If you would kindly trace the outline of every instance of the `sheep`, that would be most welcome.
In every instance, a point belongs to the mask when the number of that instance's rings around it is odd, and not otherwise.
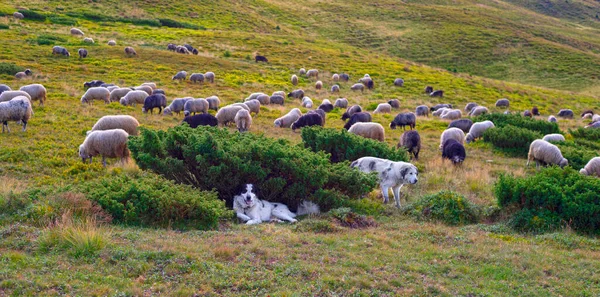
[[[315,84],[315,89],[317,90],[321,90],[323,87],[323,83],[321,81],[317,81]]]
[[[86,58],[88,55],[88,51],[86,49],[82,48],[81,47],[78,51],[79,58]]]
[[[184,44],[183,47],[185,47],[189,52],[193,51],[194,48],[190,45],[188,44]]]
[[[277,127],[284,128],[288,128],[302,116],[300,109],[296,108],[293,109],[283,116],[279,118],[274,121],[274,126]]]
[[[298,89],[293,91],[289,93],[288,93],[287,97],[289,98],[300,99],[304,97],[304,91],[302,89]]]
[[[428,95],[431,97],[443,97],[443,95],[444,91],[440,90],[436,90],[432,92]]]
[[[350,78],[348,74],[344,73],[343,73],[338,76],[340,76],[340,80],[343,81],[348,82]]]
[[[171,51],[175,52],[176,50],[177,45],[176,47],[176,45],[172,43],[168,43],[167,48],[170,52]]]
[[[88,37],[87,37],[83,39],[83,42],[88,43],[92,43],[93,45],[94,41],[92,38]]]
[[[292,74],[291,81],[292,83],[295,87],[298,83],[298,77],[294,74],[293,76]]]
[[[18,72],[15,75],[16,80],[17,79],[22,79],[28,76],[30,76],[32,75],[32,71],[29,69],[24,70],[26,71]]]
[[[331,112],[334,108],[334,107],[329,100],[325,99],[321,104],[322,105],[319,105],[318,109],[322,110],[327,113]]]
[[[125,131],[130,135],[138,135],[138,131],[139,123],[134,117],[127,115],[108,115],[100,118],[94,125],[90,131],[87,131],[87,135],[94,131],[106,130],[117,129],[121,129]]]
[[[323,118],[318,114],[314,113],[312,114],[306,114],[299,117],[291,126],[292,131],[294,131],[303,127],[310,126],[323,126]]]
[[[249,112],[250,111],[248,111],[244,109],[240,109],[236,114],[234,118],[235,123],[237,128],[240,133],[247,132],[250,128],[252,124],[252,118]]]
[[[442,119],[448,119],[453,120],[458,119],[462,117],[462,113],[460,109],[450,109],[452,110],[447,110],[442,113],[440,117]]]
[[[193,113],[194,115],[198,112],[204,113],[208,113],[209,103],[203,98],[199,98],[187,101],[184,105],[184,116],[188,116]]]
[[[454,139],[448,139],[443,142],[442,148],[442,159],[448,159],[452,161],[453,165],[460,165],[465,160],[466,156],[466,152],[463,144]]]
[[[120,104],[125,106],[130,105],[143,104],[144,104],[146,98],[149,96],[147,92],[140,90],[132,90],[125,95],[119,100]]]
[[[387,102],[387,104],[388,104],[394,109],[399,109],[400,107],[400,101],[397,99],[392,99]]]
[[[5,91],[0,94],[0,102],[4,102],[9,101],[16,97],[21,96],[27,97],[31,102],[31,97],[27,92],[18,90],[20,91]]]
[[[115,40],[109,40],[107,43],[107,45],[112,46],[116,46],[117,44]]]
[[[104,83],[100,85],[100,87],[104,87],[108,89],[108,88],[116,85],[109,83]]]
[[[84,32],[81,30],[77,28],[71,28],[70,31],[71,35],[75,35],[84,36]]]
[[[537,106],[535,106],[531,109],[531,113],[535,116],[540,116],[540,114]]]
[[[200,126],[211,126],[213,127],[218,126],[218,121],[216,117],[212,115],[207,113],[208,114],[199,114],[190,116],[186,116],[182,121],[182,125],[185,121],[191,128],[196,128]]]
[[[2,133],[4,133],[6,127],[7,133],[11,133],[8,125],[8,121],[12,121],[21,122],[22,126],[22,131],[25,133],[29,119],[33,116],[33,112],[30,99],[24,96],[17,96],[12,99],[8,101],[4,102],[0,102],[0,122],[2,122]]]
[[[433,87],[431,86],[426,86],[424,90],[424,93],[429,94],[433,92]]]
[[[438,109],[444,108],[451,109],[453,107],[452,104],[438,104],[430,108],[430,111],[434,112],[435,111],[440,110]]]
[[[138,86],[133,88],[133,90],[137,90],[146,92],[148,95],[152,95],[153,91],[153,90],[150,86],[146,86],[142,85],[143,86]]]
[[[404,87],[403,86],[404,84],[404,80],[401,78],[396,78],[394,81],[394,86]]]
[[[226,106],[218,110],[216,115],[217,121],[218,119],[219,126],[224,126],[231,122],[235,122],[235,117],[238,111],[244,109],[240,106]]]
[[[585,113],[584,115],[583,113],[582,119],[590,119],[594,116],[590,113]]]
[[[478,104],[473,102],[471,102],[467,104],[464,109],[465,112],[470,113],[474,108],[478,106]]]
[[[94,131],[88,135],[83,143],[79,146],[79,155],[84,163],[88,158],[92,163],[92,158],[97,155],[101,155],[103,166],[106,167],[106,158],[120,158],[122,162],[127,162],[130,153],[127,147],[128,138],[129,134],[122,129],[112,129],[108,130]]]
[[[552,122],[557,123],[557,120],[555,116],[551,115],[548,117],[548,122]]]
[[[354,113],[346,123],[343,128],[347,130],[349,130],[355,123],[362,122],[371,122],[372,118],[371,116],[372,115],[367,112],[356,112],[358,113]]]
[[[449,125],[448,128],[453,128],[453,127],[461,129],[463,132],[468,133],[470,130],[473,124],[472,120],[468,119],[464,118],[466,119],[460,119],[452,121]]]
[[[370,79],[365,80],[365,82],[363,84],[370,90],[374,88],[374,82],[373,80],[369,78]]]
[[[268,63],[268,59],[264,56],[256,55],[255,57],[255,61],[256,63],[260,61],[261,62],[263,62]]]
[[[166,103],[167,99],[165,95],[161,94],[155,94],[149,96],[145,98],[144,103],[142,110],[143,113],[147,113],[149,110],[152,115],[152,113],[154,108],[159,108],[158,114],[162,113],[162,109],[166,107]]]
[[[52,54],[54,55],[59,54],[57,55],[62,55],[68,57],[70,57],[70,54],[67,49],[61,46],[54,46],[53,49]]]
[[[299,69],[299,70],[298,74],[301,75],[305,75],[306,74],[306,70],[303,68]]]
[[[152,82],[145,82],[140,85],[141,86],[147,86],[151,88],[153,92],[156,90],[157,90],[157,86],[156,83]],[[164,90],[163,93],[164,95]]]
[[[345,98],[337,98],[334,104],[335,109],[336,108],[347,108],[348,104],[348,100]]]
[[[184,98],[177,98],[172,101],[170,105],[166,107],[163,111],[163,115],[172,115],[173,111],[179,115],[184,109],[185,103],[190,100],[191,100],[195,99],[191,97],[186,97]]]
[[[12,89],[8,86],[4,84],[0,84],[0,96],[3,92],[7,91],[11,91]]]
[[[92,81],[84,83],[84,89],[87,89],[93,87],[100,87],[104,85],[105,83],[104,81],[98,80],[92,80]]]
[[[580,174],[593,176],[600,177],[600,157],[593,157],[585,166],[585,167],[580,170]]]
[[[262,95],[266,95],[265,93],[259,92],[255,92],[257,93],[252,93],[249,97],[245,98],[244,102],[245,101],[251,100],[253,99],[257,99],[258,97],[258,96]]]
[[[180,45],[176,46],[176,52],[182,54],[190,54],[190,52],[185,46],[181,46]]]
[[[304,97],[302,100],[302,107],[308,108],[312,108],[313,104],[313,101],[308,97]]]
[[[204,74],[205,78],[205,79],[208,83],[212,83],[211,84],[215,82],[215,77],[216,77],[214,72],[209,71]]]
[[[361,106],[357,105],[354,105],[346,109],[346,111],[342,116],[342,120],[344,120],[344,121],[352,117],[352,115],[358,112],[362,112],[362,110]]]
[[[258,100],[261,104],[262,105],[269,105],[270,103],[270,96],[269,96],[265,94],[261,94],[255,99]]]
[[[337,73],[336,73],[332,75],[332,81],[336,82],[339,81],[340,77]]]
[[[439,145],[440,150],[442,149],[444,141],[448,140],[449,139],[454,139],[460,143],[464,143],[465,135],[465,134],[461,129],[452,127],[447,129],[441,134],[440,139],[440,147]]]
[[[438,117],[442,115],[442,114],[448,110],[452,110],[450,109],[445,107],[441,107],[443,108],[438,109],[431,114],[434,116],[438,116]]]
[[[539,169],[540,164],[544,166],[547,165],[557,165],[562,168],[568,165],[568,160],[563,157],[559,148],[556,146],[544,140],[538,139],[533,141],[530,145],[528,156],[528,160],[525,166],[528,166],[532,160],[535,160],[536,165]]]
[[[192,83],[194,83],[198,82],[203,83],[205,79],[204,74],[200,73],[192,73],[189,78]]]
[[[42,107],[47,99],[47,91],[45,87],[43,85],[39,84],[29,84],[31,85],[22,86],[19,90],[25,92],[30,95],[30,100],[34,101],[38,101],[39,99],[40,105]]]
[[[409,154],[413,154],[415,160],[418,160],[418,155],[420,151],[421,147],[421,139],[419,133],[415,130],[410,130],[403,133],[400,138],[399,142],[397,145],[398,149],[404,147]]]
[[[418,116],[424,116],[428,117],[429,113],[429,107],[425,105],[419,105],[421,106],[417,106],[415,110],[415,114]]]
[[[106,104],[110,103],[110,93],[107,88],[101,87],[92,87],[87,90],[81,98],[81,102],[83,103],[87,103],[91,105],[93,100],[103,100]]]
[[[500,98],[502,99],[498,99],[495,104],[496,107],[503,107],[508,108],[510,104],[510,102],[509,100],[505,98]]]
[[[314,78],[318,79],[318,75],[319,73],[317,69],[311,69],[306,72],[306,76],[307,78],[316,77]]]
[[[368,122],[358,122],[351,126],[348,132],[361,136],[365,138],[373,139],[381,142],[385,142],[385,133],[384,129],[382,125],[378,123]]]
[[[565,118],[573,118],[573,116],[574,114],[572,110],[568,109],[562,109],[558,112],[557,116]]]
[[[187,74],[187,72],[185,71],[179,71],[177,74],[172,77],[172,80],[186,80]]]
[[[388,103],[380,103],[377,107],[373,113],[391,113],[392,106]]]
[[[594,123],[600,121],[600,115],[598,114],[596,114],[592,116],[591,122]],[[1,94],[1,90],[0,92]]]
[[[541,139],[548,142],[563,142],[565,141],[565,137],[563,135],[559,134],[547,134]]]
[[[522,115],[525,117],[527,117],[532,118],[532,114],[531,111],[527,110],[525,110]]]
[[[24,15],[22,13],[18,12],[14,12],[13,15],[14,18],[19,19],[24,19]]]
[[[584,127],[585,128],[600,128],[600,122],[593,122]]]
[[[269,102],[272,104],[275,104],[284,105],[284,100],[286,99],[282,96],[278,95],[274,95],[269,98]]]
[[[261,104],[257,99],[253,99],[243,103],[244,105],[248,107],[249,111],[254,113],[257,114],[260,112],[260,108]]]
[[[405,126],[409,126],[411,130],[415,128],[416,126],[416,116],[415,114],[411,112],[406,112],[408,113],[399,113],[389,125],[391,129],[395,129],[396,127],[397,126],[401,126],[405,131]]]
[[[124,48],[124,51],[127,56],[136,56],[137,54],[134,48],[129,46]]]
[[[315,110],[311,110],[306,113],[307,114],[317,114],[321,116],[323,123],[322,121],[322,126],[325,126],[326,120],[326,112],[322,109],[317,109]]]
[[[272,96],[276,96],[277,95],[285,98],[286,97],[286,93],[283,91],[276,91],[272,93]]]
[[[586,110],[582,112],[581,117],[582,118],[591,118],[594,114],[593,110]]]
[[[489,113],[489,109],[483,106],[477,106],[471,110],[469,114],[469,116],[471,116],[473,117]]]
[[[359,83],[352,85],[350,89],[354,91],[359,91],[359,89],[362,93],[363,92],[365,87],[362,83]]]
[[[211,97],[207,97],[206,99],[209,104],[209,109],[217,111],[219,109],[220,103],[220,99],[216,96],[209,96]]]
[[[331,89],[331,93],[338,93],[340,92],[340,88],[339,85],[335,84],[337,85],[332,85]]]
[[[129,88],[118,88],[111,91],[110,92],[110,98],[109,96],[110,102],[115,102],[120,101],[121,98],[131,91],[133,91]]]
[[[496,128],[492,121],[486,120],[486,121],[474,123],[471,127],[467,135],[466,136],[466,142],[469,143],[474,142],[477,138],[482,137],[484,132],[488,129],[492,128]]]

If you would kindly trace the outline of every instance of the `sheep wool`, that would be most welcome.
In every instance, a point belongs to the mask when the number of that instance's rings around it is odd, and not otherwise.
[[[454,128],[449,128],[447,129],[441,134],[440,139],[440,147],[439,145],[440,150],[442,149],[444,141],[450,139],[454,139],[461,144],[464,143],[465,138],[465,134],[464,133],[461,129],[452,127]]]
[[[600,157],[593,157],[585,166],[585,167],[580,170],[580,173],[584,175],[594,176],[596,177],[600,177]]]
[[[99,131],[117,129],[121,129],[125,131],[130,135],[138,135],[138,131],[139,123],[134,117],[127,115],[108,115],[100,118],[94,125],[90,131],[88,131],[88,134],[94,131]]]
[[[546,134],[542,139],[548,142],[560,142],[565,141],[565,137],[561,134]]]
[[[130,88],[116,88],[110,92],[110,102],[117,102],[128,93],[132,91]]]
[[[287,114],[279,118],[274,121],[274,126],[277,127],[284,128],[288,128],[302,116],[301,110],[297,108],[293,108],[295,109],[290,110]]]
[[[242,109],[244,109],[240,106],[226,106],[222,108],[217,112],[216,117],[219,123],[219,126],[224,126],[230,123],[235,121],[235,117],[238,111]]]
[[[172,115],[173,112],[180,114],[184,109],[185,103],[190,100],[191,100],[195,99],[191,97],[187,97],[183,98],[177,98],[172,101],[170,105],[166,107],[163,111],[163,115]]]
[[[240,109],[236,114],[234,118],[235,123],[237,128],[240,133],[247,132],[250,128],[252,124],[252,118],[249,112],[250,111],[248,111],[244,109]]]
[[[545,165],[558,165],[562,168],[568,165],[568,160],[563,157],[559,148],[556,146],[544,140],[538,139],[531,143],[528,155],[528,160],[526,166],[528,166],[533,159],[536,163],[536,167],[539,167],[540,164]]]
[[[144,104],[145,99],[149,96],[147,92],[140,90],[132,90],[120,99],[120,104],[127,106],[128,105]]]
[[[20,88],[20,90],[29,94],[32,101],[40,101],[40,106],[43,106],[47,98],[47,91],[45,87],[43,85],[39,84],[30,84],[32,85],[27,85]]]
[[[8,126],[8,121],[21,121],[22,125],[22,132],[26,131],[27,126],[29,119],[33,116],[33,112],[31,102],[28,97],[22,96],[18,96],[6,102],[0,102],[0,122],[2,122],[2,133],[4,133],[6,127],[7,132],[10,133],[10,130]]]
[[[486,130],[491,128],[495,128],[495,126],[492,121],[487,120],[486,121],[474,123],[470,128],[469,132],[466,136],[466,142],[469,143],[474,141],[478,138],[483,136],[483,134]]]
[[[4,102],[9,101],[19,96],[23,96],[31,100],[31,97],[27,92],[18,90],[20,91],[5,91],[0,94],[0,102]]]
[[[79,148],[79,155],[84,163],[88,158],[91,164],[93,156],[101,155],[103,166],[106,167],[106,158],[119,158],[123,162],[127,162],[130,153],[127,147],[127,143],[129,134],[125,131],[121,129],[113,129],[107,130],[94,131],[89,134]]]
[[[202,98],[197,98],[199,99],[195,99],[187,101],[184,105],[184,116],[188,116],[193,113],[194,114],[199,113],[197,112],[204,113],[208,113],[209,105],[208,101],[206,99]]]
[[[258,114],[260,111],[261,103],[257,99],[253,99],[243,103],[239,103],[245,105],[251,113],[253,113]]]
[[[107,88],[101,87],[93,87],[88,89],[81,99],[81,102],[84,103],[92,104],[93,100],[101,100],[105,102],[106,104],[110,103],[110,93]]]
[[[373,139],[381,142],[385,142],[385,133],[384,129],[382,125],[378,123],[368,122],[358,122],[351,126],[348,132],[367,138]]]
[[[392,106],[388,103],[380,103],[377,107],[373,113],[391,113]]]

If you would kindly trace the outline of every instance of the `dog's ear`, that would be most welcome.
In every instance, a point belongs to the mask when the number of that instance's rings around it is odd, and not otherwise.
[[[258,199],[262,199],[261,196],[262,198],[261,194],[261,190],[260,187],[259,187],[255,184],[253,184],[252,192],[256,195]]]
[[[407,167],[403,168],[400,172],[400,176],[401,174],[402,179],[406,179],[406,175],[410,169],[409,167]]]

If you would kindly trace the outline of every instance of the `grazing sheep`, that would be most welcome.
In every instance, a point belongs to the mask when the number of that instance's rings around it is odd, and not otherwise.
[[[591,118],[594,114],[593,110],[586,110],[582,112],[581,117],[584,118]]]
[[[391,113],[392,106],[388,103],[379,103],[377,107],[373,113]]]
[[[115,40],[109,40],[107,44],[107,45],[112,46],[116,46],[117,44]]]
[[[302,101],[302,107],[308,108],[312,108],[313,106],[313,101],[308,97],[304,97]]]
[[[161,94],[155,94],[149,96],[145,98],[144,103],[142,110],[143,113],[147,113],[149,110],[152,115],[152,113],[154,108],[158,108],[159,109],[158,114],[162,113],[162,109],[166,107],[166,105],[167,99],[165,95]]]
[[[176,50],[177,45],[176,47],[176,45],[172,43],[168,43],[167,48],[169,51],[173,51],[175,52]]]
[[[600,121],[600,115],[596,114],[594,116],[593,114],[591,121],[592,123]],[[0,93],[1,95],[1,91],[0,89]]]
[[[534,159],[536,163],[536,167],[540,167],[540,164],[544,166],[549,165],[558,165],[562,168],[568,165],[568,160],[563,157],[559,148],[556,146],[544,140],[538,139],[533,141],[530,145],[528,156],[528,160],[525,166],[529,166],[529,163]]]
[[[600,128],[600,122],[593,122],[588,125],[583,128]]]
[[[344,121],[352,117],[352,115],[358,112],[362,112],[362,110],[361,106],[357,105],[354,105],[346,109],[346,111],[342,116],[342,120],[344,120]]]
[[[585,167],[580,170],[580,174],[586,175],[600,177],[600,157],[593,157],[585,166]]]
[[[473,124],[472,120],[468,119],[464,118],[466,119],[460,119],[452,121],[449,125],[448,128],[457,128],[461,129],[464,133],[468,133],[470,130]]]
[[[52,54],[54,55],[59,54],[57,55],[62,55],[68,57],[70,57],[70,54],[67,49],[61,46],[54,46],[53,49]]]
[[[397,99],[392,99],[387,102],[393,109],[399,109],[400,107],[400,101]]]
[[[492,121],[486,120],[486,121],[474,123],[471,127],[468,134],[466,136],[466,142],[469,143],[474,142],[477,138],[482,137],[484,132],[488,129],[492,128],[496,128]]]
[[[445,110],[440,116],[441,119],[445,119],[454,120],[458,119],[462,117],[462,113],[460,109],[452,109],[448,110]]]
[[[335,109],[336,108],[347,108],[348,106],[348,100],[345,98],[337,98],[334,104]]]
[[[192,73],[189,78],[192,83],[194,83],[198,82],[203,83],[205,79],[204,74],[200,73]]]
[[[438,116],[438,117],[442,115],[445,112],[451,109],[444,107],[443,107],[437,110],[432,113],[433,116]]]
[[[14,12],[13,15],[14,18],[19,19],[24,19],[24,15],[22,13],[18,12]]]
[[[361,136],[365,138],[373,139],[381,142],[385,142],[385,133],[384,129],[382,125],[378,123],[368,122],[357,122],[351,126],[348,132]]]
[[[307,79],[308,78],[315,77],[317,80],[318,78],[319,73],[317,69],[311,69],[306,72]]]
[[[78,54],[80,58],[86,58],[88,55],[88,51],[85,49],[81,48],[78,50]]]
[[[477,106],[471,110],[469,114],[469,116],[471,116],[473,117],[489,113],[489,109],[483,106]]]
[[[246,101],[254,99],[256,99],[261,95],[267,95],[261,92],[256,92],[258,93],[253,93],[248,97],[244,100]]]
[[[26,70],[22,72],[18,72],[15,74],[15,78],[18,79],[22,79],[28,76],[30,76],[32,75],[32,71],[30,69],[26,69]]]
[[[136,56],[137,54],[134,48],[129,46],[124,48],[124,51],[127,56]]]
[[[339,81],[340,77],[337,73],[336,73],[332,75],[332,80],[335,82]]]
[[[11,91],[12,89],[8,86],[4,84],[0,84],[0,96],[3,92],[7,91]]]
[[[134,117],[127,115],[108,115],[100,118],[94,125],[91,130],[86,133],[89,134],[94,131],[117,129],[121,129],[125,131],[130,135],[138,135],[138,131],[139,123]]]
[[[331,93],[338,93],[340,92],[340,88],[339,85],[335,84],[337,85],[332,85],[331,89]]]
[[[31,97],[27,92],[18,90],[20,91],[5,91],[0,94],[0,102],[4,102],[9,101],[19,96],[23,96],[28,98],[31,102]]]
[[[323,83],[321,81],[317,81],[315,84],[315,89],[317,90],[321,90],[323,87]]]
[[[503,107],[508,108],[510,104],[510,101],[508,99],[504,98],[500,99],[498,99],[495,104],[496,107]]]
[[[522,115],[525,117],[527,117],[532,118],[532,114],[529,110],[525,110]]]
[[[304,96],[304,91],[302,89],[298,89],[288,93],[288,95],[287,96],[292,98],[299,99],[303,98]]]
[[[172,80],[186,80],[187,74],[187,72],[185,71],[179,71],[177,74],[172,77]]]
[[[440,147],[439,145],[440,150],[442,149],[444,141],[448,140],[449,139],[453,139],[457,141],[462,144],[463,143],[464,143],[465,138],[465,134],[461,129],[452,127],[454,128],[449,128],[447,129],[441,134],[440,139]]]
[[[187,44],[184,44],[183,47],[184,47],[190,52],[194,49],[191,45]]]
[[[252,124],[252,118],[248,110],[240,109],[236,114],[234,119],[237,128],[240,133],[247,132],[250,128]]]
[[[283,91],[276,91],[272,93],[272,96],[280,96],[285,98],[286,97],[286,93]]]
[[[229,124],[230,123],[235,121],[235,117],[238,111],[244,109],[240,106],[226,106],[218,110],[216,115],[217,121],[218,119],[219,126],[225,126]]]
[[[300,68],[298,73],[300,74],[298,75],[305,75],[306,74],[306,70],[304,68]]]
[[[367,81],[366,79],[365,86],[370,90],[374,88],[374,81],[372,79],[368,79]]]
[[[274,121],[274,126],[277,127],[284,128],[288,128],[302,116],[300,109],[296,108],[293,109],[283,116],[279,118]]]
[[[360,90],[362,92],[364,91],[365,85],[361,84],[363,83],[358,83],[353,85],[352,85],[350,89],[354,91],[356,91]]]
[[[243,107],[241,108],[251,112],[250,107],[245,103],[234,103],[227,106],[236,106]],[[255,100],[254,98],[253,100]]]
[[[99,86],[102,87],[108,88],[116,85],[109,83],[104,83]]]
[[[442,159],[448,159],[452,161],[453,165],[460,165],[465,160],[466,156],[466,152],[463,144],[454,139],[448,139],[443,142],[442,148]]]
[[[583,113],[582,119],[590,119],[594,116],[590,113],[585,113],[584,115]]]
[[[438,104],[434,106],[429,109],[433,112],[443,108],[451,109],[452,107],[452,105],[450,104]]]
[[[176,52],[182,54],[191,54],[189,50],[184,46],[182,46],[178,45],[177,47],[176,45]]]
[[[548,122],[552,122],[557,123],[557,120],[555,116],[551,115],[548,117]]]
[[[291,81],[292,83],[295,87],[298,83],[298,77],[294,74],[293,76],[292,74]]]
[[[418,160],[418,155],[420,151],[421,145],[421,141],[419,133],[415,130],[411,130],[405,132],[401,135],[400,140],[397,146],[399,148],[404,147],[407,151],[409,154],[413,154],[415,160]]]
[[[254,113],[257,114],[259,113],[261,104],[259,100],[255,99],[253,99],[242,103],[245,105],[249,108],[249,111]]]
[[[211,97],[207,97],[206,99],[209,104],[209,109],[217,111],[220,105],[220,99],[216,96],[209,96]]]
[[[256,55],[255,57],[255,61],[256,63],[260,61],[261,62],[263,62],[268,63],[268,59],[264,56]]]
[[[216,117],[212,115],[207,113],[208,114],[199,114],[190,116],[186,116],[183,120],[182,123],[186,123],[192,128],[196,128],[200,126],[214,126],[212,127],[218,126],[218,121]]]
[[[474,108],[478,106],[478,104],[473,102],[469,103],[465,106],[465,112],[470,113]]]
[[[411,112],[406,112],[408,113],[399,113],[390,124],[390,129],[394,129],[398,126],[402,127],[404,131],[405,130],[405,126],[409,126],[411,130],[415,128],[416,126],[416,116],[415,114]]]
[[[274,95],[269,98],[269,102],[272,104],[275,104],[284,105],[284,100],[286,99],[282,96],[278,95]]]
[[[91,38],[87,37],[83,39],[83,42],[88,43],[92,43],[93,45],[94,41],[92,38]]]
[[[184,98],[177,98],[172,101],[170,105],[166,107],[163,111],[163,115],[172,115],[173,111],[179,115],[184,109],[185,103],[190,100],[191,100],[195,99],[191,97],[186,97]]]
[[[111,92],[116,89],[118,89],[121,87],[117,86],[107,86],[106,88]]]
[[[92,87],[87,90],[85,94],[81,97],[81,102],[83,103],[87,103],[91,105],[93,100],[101,100],[105,102],[106,104],[110,103],[110,92],[107,88],[101,87]]]
[[[317,114],[321,116],[323,122],[323,126],[325,126],[326,120],[326,112],[322,109],[318,109],[314,110],[311,110],[306,113],[307,114],[313,114],[313,113]]]
[[[429,107],[425,105],[419,105],[421,106],[417,106],[415,110],[415,114],[418,116],[424,116],[428,117],[429,113]]]
[[[327,113],[331,112],[334,108],[334,107],[329,100],[325,99],[317,109],[322,110]]]
[[[84,36],[84,32],[81,30],[77,28],[71,28],[70,31],[71,35],[75,35]]]
[[[537,106],[535,106],[531,109],[531,113],[535,116],[540,116],[540,114]]]
[[[0,102],[0,122],[2,122],[2,133],[4,133],[6,127],[7,133],[11,133],[8,125],[8,121],[22,122],[22,132],[26,131],[28,120],[33,116],[33,112],[31,102],[28,97],[22,96],[17,96],[10,100],[5,102]]]
[[[29,96],[31,101],[38,101],[40,102],[40,106],[43,106],[45,101],[47,100],[47,91],[45,87],[43,85],[39,84],[29,84],[31,85],[27,85],[20,88],[20,91],[26,92]]]
[[[127,162],[130,153],[127,147],[128,138],[129,134],[125,131],[121,129],[113,129],[107,130],[94,131],[89,134],[79,148],[79,155],[84,163],[88,158],[92,163],[92,158],[97,155],[101,155],[103,166],[106,167],[106,158],[120,158],[121,162]]]
[[[426,86],[424,92],[424,93],[429,94],[433,92],[433,87],[431,86]]]
[[[184,115],[188,117],[191,113],[195,114],[199,112],[204,113],[208,113],[209,105],[208,101],[206,99],[202,98],[196,98],[198,99],[188,100],[184,105]]]
[[[559,134],[547,134],[541,139],[549,142],[563,142],[565,141],[565,137],[563,135]]]
[[[394,85],[396,86],[403,87],[404,83],[404,80],[401,78],[396,78],[394,81]]]
[[[355,123],[362,122],[371,122],[372,120],[371,114],[367,112],[357,112],[352,115],[348,121],[344,126],[344,129],[349,130]]]
[[[215,77],[216,77],[214,72],[210,71],[209,71],[204,74],[205,78],[205,80],[209,83],[215,83]]]
[[[153,92],[154,91],[157,90],[157,86],[156,83],[152,82],[145,82],[140,85],[141,86],[146,86],[151,88]],[[163,93],[164,95],[164,92]]]
[[[265,94],[261,94],[255,99],[258,100],[261,104],[262,105],[269,105],[270,103],[270,96]]]
[[[293,131],[300,128],[308,126],[323,126],[323,119],[320,114],[315,113],[311,113],[313,114],[307,114],[303,115],[300,117],[293,123],[292,123],[291,127]]]
[[[84,89],[87,89],[93,87],[104,87],[105,82],[100,80],[92,80],[92,81],[84,83]]]
[[[341,81],[343,81],[348,82],[350,78],[350,76],[348,75],[349,74],[343,73],[339,75]]]
[[[120,104],[125,106],[132,105],[140,104],[144,104],[146,98],[149,96],[147,92],[140,90],[133,90],[129,92],[119,100]]]
[[[436,90],[432,92],[428,95],[431,97],[443,97],[443,93],[445,93],[441,90]]]
[[[142,85],[143,86],[138,86],[133,88],[133,90],[137,90],[146,92],[148,96],[149,95],[152,95],[153,91],[153,90],[150,86],[146,86]]]
[[[118,88],[111,91],[110,92],[110,102],[115,102],[120,101],[121,98],[131,91],[133,91],[129,88]]]

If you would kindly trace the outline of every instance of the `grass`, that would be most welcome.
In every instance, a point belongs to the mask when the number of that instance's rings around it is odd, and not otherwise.
[[[35,114],[24,134],[11,122],[13,133],[0,135],[0,200],[25,194],[52,201],[45,193],[102,177],[139,171],[135,164],[122,166],[112,159],[104,170],[97,159],[93,164],[83,164],[75,152],[91,126],[104,114],[128,114],[136,117],[143,126],[162,130],[179,124],[181,117],[142,114],[140,109],[113,104],[80,105],[84,81],[99,79],[125,87],[153,81],[166,91],[168,99],[187,96],[204,97],[218,94],[223,105],[241,101],[251,92],[293,91],[289,78],[300,68],[318,68],[326,91],[332,86],[331,73],[349,72],[352,81],[341,84],[341,97],[367,108],[395,97],[401,101],[401,113],[421,104],[451,103],[462,109],[468,101],[491,107],[498,98],[510,98],[513,112],[538,107],[544,118],[562,108],[599,110],[600,102],[592,90],[598,90],[598,29],[585,20],[553,19],[508,2],[436,1],[378,1],[377,6],[366,6],[357,1],[268,0],[260,1],[208,1],[202,5],[189,1],[156,1],[144,8],[119,1],[24,1],[0,4],[0,14],[11,15],[18,6],[46,14],[44,23],[1,17],[3,50],[0,59],[10,70],[0,74],[0,82],[17,89],[24,84],[43,83],[49,91],[46,107],[34,106]],[[59,220],[60,225],[33,223],[22,217],[0,219],[0,292],[9,295],[223,295],[232,296],[265,295],[277,296],[332,295],[501,295],[598,295],[600,240],[563,231],[539,236],[514,234],[501,223],[456,227],[416,222],[387,206],[382,216],[376,218],[377,227],[354,229],[343,227],[327,217],[306,218],[295,226],[266,224],[252,228],[227,222],[218,231],[202,232],[108,226],[84,219]],[[417,118],[417,127],[423,142],[419,161],[414,162],[420,170],[419,184],[402,188],[402,205],[441,190],[453,190],[486,210],[496,205],[491,188],[500,172],[528,175],[536,169],[524,167],[526,160],[495,153],[490,145],[480,141],[467,145],[467,160],[459,169],[442,161],[438,148],[440,134],[449,123],[438,118]],[[306,113],[298,101],[287,100],[285,106],[264,106],[249,131],[300,143],[300,133],[273,127],[272,121],[296,106]],[[82,41],[68,33],[74,23],[98,44],[88,47],[89,57],[84,59],[51,56],[52,45],[65,45],[74,56]],[[182,69],[191,72],[215,71],[217,78],[215,85],[171,81],[171,76]],[[372,119],[386,127],[386,144],[395,147],[402,131],[387,128],[394,114],[375,114]],[[301,76],[299,84],[316,103],[338,97],[314,88],[314,81]],[[352,83],[367,72],[375,81],[375,90],[358,93],[348,90]],[[178,55],[165,50],[168,43],[189,43],[200,50],[199,56]],[[108,19],[127,18],[141,20],[174,19],[171,27],[150,25],[133,21],[112,23]],[[14,66],[33,69],[35,76],[22,82],[14,79]],[[328,114],[326,128],[342,128],[341,110]],[[431,98],[421,93],[426,84],[445,91],[445,98]],[[562,132],[584,126],[582,119],[559,121]],[[123,52],[123,46],[134,46],[139,56],[129,59]],[[252,62],[255,53],[267,55],[269,64]],[[394,78],[403,77],[405,87],[393,87]],[[367,197],[377,204],[382,200],[378,191]],[[105,45],[110,38],[118,41],[116,48]],[[92,11],[102,11],[101,17],[92,18]]]

